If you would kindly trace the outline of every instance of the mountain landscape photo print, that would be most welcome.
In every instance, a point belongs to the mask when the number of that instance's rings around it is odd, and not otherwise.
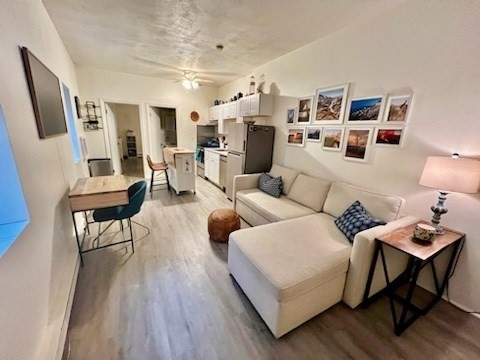
[[[412,98],[411,93],[410,95],[392,96],[388,98],[387,107],[387,112],[385,118],[385,122],[394,123],[406,123],[408,112],[410,108],[411,98]]]
[[[315,99],[315,115],[314,120],[316,123],[331,124],[341,124],[343,121],[345,107],[348,91],[348,84],[329,88],[317,89]]]
[[[322,149],[324,150],[333,151],[341,151],[344,131],[344,127],[330,128],[326,127],[324,130]]]
[[[373,97],[352,99],[349,113],[348,122],[366,122],[370,123],[375,122],[379,122],[381,118],[381,113],[383,100],[383,96],[377,96]]]

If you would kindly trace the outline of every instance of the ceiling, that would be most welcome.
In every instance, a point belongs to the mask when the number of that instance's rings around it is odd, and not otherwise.
[[[219,85],[250,73],[257,67],[291,51],[352,24],[383,12],[405,0],[185,0],[42,0],[74,62],[78,65],[175,80],[180,79],[184,69],[196,71],[200,79]],[[216,50],[216,44],[224,44],[224,51]]]

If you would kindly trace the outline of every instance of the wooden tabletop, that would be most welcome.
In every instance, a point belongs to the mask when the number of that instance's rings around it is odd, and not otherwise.
[[[169,152],[173,154],[191,154],[195,152],[193,151],[185,148],[177,147],[168,147],[164,148],[164,151]]]
[[[78,179],[75,185],[69,194],[70,205],[72,212],[90,210],[121,205],[125,205],[129,203],[127,182],[125,177],[121,175],[116,176],[104,176],[84,178]]]
[[[417,224],[414,224],[398,229],[377,238],[375,239],[381,242],[422,260],[426,260],[441,250],[464,237],[464,234],[450,229],[445,229],[445,233],[440,235],[436,235],[435,239],[431,242],[418,240],[413,237],[413,233],[414,229]],[[419,223],[428,223],[423,221]]]
[[[78,196],[90,195],[94,194],[115,192],[128,190],[127,182],[123,175],[114,175],[110,176],[104,176],[81,178],[78,179],[75,185],[69,194],[69,197]]]

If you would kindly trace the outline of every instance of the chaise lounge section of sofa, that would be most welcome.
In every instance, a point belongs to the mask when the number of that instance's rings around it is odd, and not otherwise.
[[[353,309],[362,302],[369,269],[373,254],[375,237],[415,222],[414,217],[402,217],[401,212],[404,200],[398,197],[380,194],[373,191],[338,182],[332,182],[303,174],[294,169],[273,165],[270,174],[275,177],[282,176],[283,188],[280,198],[273,197],[257,189],[259,174],[240,175],[234,178],[234,208],[251,227],[234,232],[230,235],[228,263],[230,272],[275,336],[279,337],[342,300]],[[356,200],[361,202],[371,215],[386,222],[386,224],[362,231],[356,234],[352,245],[333,222]],[[396,276],[405,265],[406,257],[388,251],[391,276]],[[376,276],[373,281],[371,295],[386,286],[382,276]]]

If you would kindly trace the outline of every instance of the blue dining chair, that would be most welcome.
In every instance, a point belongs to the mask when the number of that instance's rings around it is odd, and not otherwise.
[[[140,211],[142,205],[145,199],[147,184],[145,181],[140,181],[131,185],[128,189],[129,203],[126,205],[98,209],[93,212],[93,217],[94,221],[99,223],[99,232],[97,237],[92,242],[99,241],[100,236],[116,221],[120,221],[121,230],[124,237],[124,242],[131,242],[133,253],[134,251],[134,242],[132,228],[132,222],[131,218]],[[123,222],[126,218],[130,231],[130,240],[125,240],[125,236]],[[105,222],[107,221],[111,221],[109,225],[101,232],[100,231],[101,222]],[[136,222],[135,223],[146,228],[146,227]]]

